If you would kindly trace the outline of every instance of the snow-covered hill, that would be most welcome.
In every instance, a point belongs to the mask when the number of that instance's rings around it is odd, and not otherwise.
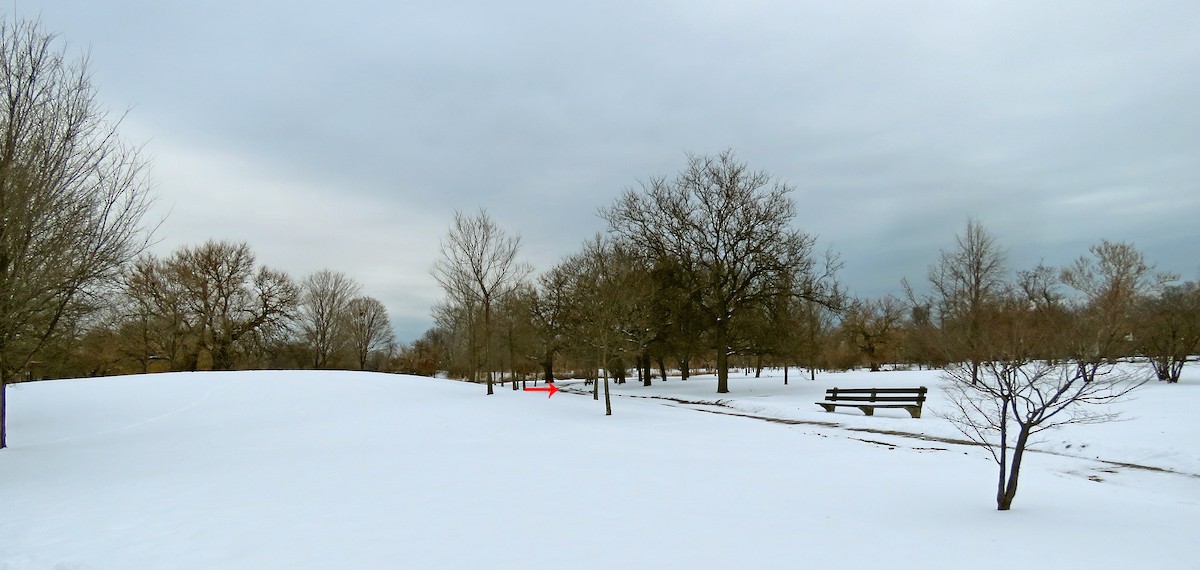
[[[1182,568],[1195,563],[1193,529],[1200,518],[1200,441],[1195,414],[1200,392],[1195,369],[1181,386],[1148,385],[1123,406],[1128,421],[1056,431],[1041,446],[1052,452],[1028,457],[1013,512],[994,511],[995,466],[981,449],[859,429],[956,436],[934,412],[921,419],[824,412],[812,404],[826,387],[878,384],[939,386],[936,373],[828,374],[782,386],[782,377],[735,378],[719,406],[690,406],[674,400],[717,400],[710,378],[620,387],[612,418],[590,396],[499,391],[490,398],[479,385],[405,376],[339,372],[253,372],[170,374],[32,383],[9,387],[10,448],[0,451],[0,569],[527,568],[1014,568]],[[825,422],[784,424],[693,409]],[[1155,471],[1096,462],[1093,457],[1172,471]]]

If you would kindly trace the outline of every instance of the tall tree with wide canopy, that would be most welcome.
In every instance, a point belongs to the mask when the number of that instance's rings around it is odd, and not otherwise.
[[[790,226],[795,217],[795,207],[788,195],[793,186],[775,180],[765,172],[751,170],[729,150],[716,155],[689,155],[687,166],[673,179],[653,178],[638,189],[627,190],[612,206],[600,212],[615,232],[653,262],[664,259],[675,261],[664,265],[674,268],[692,303],[703,315],[712,331],[718,371],[718,393],[728,393],[728,357],[739,328],[733,325],[754,305],[779,293],[777,287],[785,275],[801,276],[807,283],[798,289],[806,295],[819,299],[833,284],[821,281],[814,270],[814,237]]]

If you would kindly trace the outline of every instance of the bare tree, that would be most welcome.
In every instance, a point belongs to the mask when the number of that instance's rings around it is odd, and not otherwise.
[[[585,243],[582,251],[564,261],[558,270],[566,276],[565,293],[570,300],[566,308],[567,334],[574,345],[591,351],[603,374],[594,386],[593,395],[598,400],[601,379],[603,383],[606,415],[612,415],[609,379],[615,373],[619,382],[625,377],[625,359],[640,351],[647,339],[645,321],[645,305],[649,301],[648,272],[625,244],[598,235]]]
[[[1101,364],[1129,354],[1132,350],[1132,337],[1135,327],[1136,306],[1143,299],[1161,292],[1167,283],[1175,279],[1174,275],[1156,272],[1131,243],[1103,241],[1089,249],[1091,256],[1081,257],[1061,272],[1061,280],[1080,294],[1075,301],[1075,326],[1066,340],[1070,342],[1070,356],[1076,359],[1082,374],[1087,376]]]
[[[810,365],[810,375],[815,379],[815,364],[821,351],[821,340],[830,324],[830,315],[843,309],[847,303],[844,292],[836,280],[836,273],[842,266],[839,257],[831,251],[826,251],[822,274],[814,279],[812,275],[795,276],[785,273],[778,275],[773,295],[750,309],[756,313],[749,323],[743,322],[741,326],[750,342],[746,344],[744,352],[755,356],[755,377],[760,377],[767,357],[773,359],[775,364],[784,364],[784,385],[789,383],[789,366],[799,361]],[[821,283],[826,288],[817,295],[806,289],[814,283]]]
[[[434,305],[432,313],[436,325],[431,330],[437,333],[441,350],[439,363],[449,376],[476,380],[480,367],[478,356],[478,335],[475,331],[480,327],[478,311],[471,302],[456,304],[447,299]]]
[[[302,282],[300,289],[300,303],[297,322],[301,337],[312,351],[312,367],[317,368],[326,368],[349,341],[346,327],[350,301],[359,293],[361,286],[345,274],[324,269],[311,275]]]
[[[905,291],[905,300],[908,305],[908,317],[904,325],[904,341],[901,355],[905,362],[931,368],[943,366],[947,361],[945,351],[940,348],[940,332],[933,322],[933,300],[917,297],[905,281],[903,283]]]
[[[674,268],[691,301],[701,311],[712,330],[718,368],[718,393],[728,393],[728,358],[736,340],[730,336],[739,330],[734,324],[749,308],[774,295],[781,274],[789,274],[814,279],[813,236],[789,227],[795,216],[795,206],[788,196],[793,187],[773,180],[766,172],[750,171],[746,164],[738,161],[731,150],[715,156],[688,155],[688,165],[675,179],[653,178],[638,191],[628,190],[611,207],[600,212],[613,230],[650,259],[650,265]],[[808,291],[818,291],[820,287],[807,287]]]
[[[1125,395],[1144,382],[1144,378],[1110,364],[1096,368],[1089,380],[1074,363],[1037,358],[1037,350],[1049,335],[1058,333],[1034,326],[1036,317],[1028,298],[1012,295],[996,302],[998,306],[977,338],[980,360],[978,365],[964,361],[949,366],[943,376],[948,380],[948,396],[954,407],[946,416],[962,433],[988,450],[999,467],[996,497],[998,510],[1009,510],[1017,491],[1020,471],[1026,451],[1038,433],[1064,425],[1112,421],[1117,414],[1104,406]]]
[[[904,307],[900,300],[890,294],[876,300],[855,300],[851,302],[842,319],[842,329],[866,360],[871,372],[880,371],[884,361],[895,361],[899,354],[904,316]]]
[[[0,448],[6,444],[4,387],[15,379],[58,328],[69,309],[94,292],[99,284],[116,278],[119,269],[145,249],[149,237],[140,224],[150,204],[150,188],[144,163],[136,150],[118,136],[116,122],[110,121],[97,104],[86,58],[70,60],[53,35],[43,31],[37,23],[0,21],[0,172]]]
[[[443,359],[445,355],[445,330],[435,327],[426,331],[421,338],[414,340],[411,344],[399,346],[397,358],[395,360],[395,369],[402,373],[426,376],[432,376],[439,370],[445,370]]]
[[[345,331],[360,370],[366,370],[370,354],[389,349],[396,343],[386,309],[381,301],[372,297],[356,297],[348,302],[345,313]]]
[[[810,381],[815,381],[816,370],[823,365],[823,354],[826,342],[833,325],[834,310],[825,304],[808,299],[801,299],[798,305],[798,332],[796,336],[799,341],[797,348],[801,364],[808,368]],[[785,385],[787,382],[787,371],[785,367]]]
[[[245,342],[268,330],[286,327],[294,316],[298,297],[298,290],[286,274],[264,267],[255,268],[255,258],[248,244],[210,241],[200,246],[182,248],[165,262],[167,277],[175,282],[186,313],[186,327],[191,341],[186,356],[186,369],[195,370],[201,368],[201,356],[207,356],[212,369],[221,370],[232,369],[238,355],[247,348]]]
[[[540,321],[536,314],[536,290],[531,282],[521,282],[500,299],[496,315],[502,337],[503,350],[509,379],[515,392],[526,385],[528,376],[535,372],[545,355],[544,336],[537,329]]]
[[[1072,344],[1073,316],[1060,289],[1061,282],[1058,277],[1059,271],[1040,262],[1034,269],[1018,271],[1016,275],[1016,289],[1013,293],[1023,298],[1030,313],[1025,325],[1032,331],[1036,331],[1039,338],[1038,346],[1030,348],[1032,355],[1043,359],[1052,360],[1072,356],[1069,348]]]
[[[557,266],[539,276],[536,288],[531,288],[529,303],[535,341],[540,352],[540,362],[543,372],[543,379],[547,382],[554,382],[554,366],[556,355],[563,349],[566,313],[568,304],[567,291],[569,276],[561,266]]]
[[[1139,302],[1136,324],[1134,345],[1150,362],[1158,379],[1170,383],[1178,383],[1184,366],[1200,349],[1200,284],[1190,281],[1181,285],[1169,286],[1157,295],[1146,297]]]
[[[129,309],[124,316],[127,321],[132,320],[130,329],[135,333],[132,338],[126,339],[131,353],[138,354],[144,370],[148,372],[150,360],[165,360],[172,369],[181,369],[190,345],[193,325],[185,301],[185,292],[182,284],[167,267],[166,262],[150,254],[136,260],[123,279],[123,296],[128,299]]]
[[[475,363],[475,374],[480,372],[480,366],[486,369],[487,394],[493,394],[494,366],[492,355],[492,314],[499,298],[515,287],[531,270],[529,266],[517,261],[521,237],[507,235],[481,210],[474,217],[455,211],[453,226],[441,244],[442,257],[434,265],[431,272],[446,293],[449,303],[468,309],[468,318],[473,318],[475,310],[482,311],[482,360],[473,354],[472,359]],[[472,340],[472,354],[476,345]]]
[[[657,334],[652,346],[658,353],[658,364],[663,381],[667,378],[667,358],[673,359],[680,372],[681,381],[689,380],[692,364],[706,351],[706,337],[710,329],[707,317],[693,301],[692,291],[684,273],[680,268],[681,262],[670,258],[662,257],[655,259],[651,268],[652,296],[649,306],[650,319]]]
[[[1005,253],[978,221],[971,219],[968,223],[964,233],[956,238],[958,248],[952,251],[942,251],[939,262],[929,267],[928,278],[933,290],[934,303],[943,337],[941,342],[949,360],[962,360],[967,362],[972,371],[973,378],[978,376],[978,369],[983,356],[982,340],[990,307],[1004,291],[1006,274]]]

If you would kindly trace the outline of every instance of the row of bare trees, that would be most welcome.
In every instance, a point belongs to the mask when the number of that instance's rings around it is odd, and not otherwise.
[[[1158,272],[1131,243],[1103,241],[1090,248],[1087,254],[1059,269],[1041,263],[1031,269],[1012,271],[1003,250],[977,221],[970,221],[954,248],[942,252],[937,262],[930,266],[924,291],[906,281],[902,283],[903,295],[850,300],[829,333],[824,366],[837,369],[865,366],[878,371],[885,363],[937,367],[956,362],[965,362],[975,379],[984,360],[995,352],[988,337],[992,324],[1008,319],[1016,308],[1033,311],[1031,318],[1021,320],[1031,339],[1035,327],[1041,337],[1029,347],[1042,358],[1073,361],[1083,375],[1091,374],[1099,365],[1133,357],[1149,365],[1160,380],[1177,383],[1184,363],[1200,351],[1200,287],[1194,282],[1180,282],[1175,275]]]
[[[655,366],[661,378],[674,368],[686,379],[689,370],[701,366],[718,372],[718,392],[727,392],[730,356],[762,365],[801,365],[813,370],[868,366],[875,371],[888,364],[940,367],[962,361],[977,383],[983,366],[995,357],[994,326],[1012,318],[1015,308],[1032,312],[1020,322],[1043,332],[1028,348],[1044,359],[1071,362],[1086,379],[1122,357],[1145,357],[1163,381],[1177,382],[1183,363],[1200,349],[1197,286],[1157,272],[1131,244],[1103,241],[1066,268],[1038,267],[1012,272],[997,241],[975,220],[929,269],[926,286],[903,283],[903,295],[869,299],[848,298],[835,279],[839,264],[835,254],[815,255],[812,237],[788,228],[795,208],[787,197],[789,187],[747,167],[728,152],[715,156],[689,156],[687,167],[674,179],[656,178],[628,192],[600,214],[609,222],[610,234],[589,239],[579,251],[530,281],[528,267],[518,261],[520,239],[506,234],[483,211],[473,216],[458,213],[434,272],[448,294],[436,311],[437,325],[405,351],[406,370],[425,374],[441,370],[458,377],[493,380],[498,375],[524,377],[538,371],[546,380],[559,373],[624,380],[629,369],[648,385]]]
[[[460,212],[442,245],[442,259],[432,268],[447,297],[434,313],[438,325],[410,349],[419,354],[437,353],[441,359],[413,359],[463,377],[491,382],[496,374],[524,375],[540,370],[547,381],[559,370],[571,370],[592,379],[602,375],[606,396],[610,374],[622,383],[629,368],[648,385],[654,364],[664,378],[668,368],[681,370],[684,378],[693,365],[710,359],[718,375],[718,392],[727,392],[730,355],[749,354],[797,363],[817,356],[817,336],[825,330],[829,313],[839,308],[844,296],[834,277],[840,264],[834,255],[816,256],[814,237],[789,227],[796,211],[788,195],[792,188],[762,172],[752,171],[729,151],[715,156],[689,156],[687,166],[676,178],[656,178],[626,193],[601,214],[609,222],[610,234],[589,239],[580,250],[532,281],[525,279],[531,269],[517,261],[520,239],[504,234],[484,211],[470,217]]]
[[[98,375],[173,370],[223,370],[253,368],[322,368],[381,369],[396,347],[386,311],[379,299],[360,295],[361,286],[344,274],[323,269],[297,282],[284,273],[259,264],[248,243],[210,241],[195,247],[184,247],[164,259],[145,254],[135,261],[108,295],[108,302],[90,320],[64,337],[56,367],[39,369],[40,375],[61,376]]]

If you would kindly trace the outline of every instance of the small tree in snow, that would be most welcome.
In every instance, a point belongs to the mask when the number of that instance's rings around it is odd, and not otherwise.
[[[1076,362],[1037,359],[1035,353],[1045,342],[1045,336],[1054,332],[1036,326],[1034,311],[1025,298],[1019,297],[1006,300],[980,338],[982,347],[991,355],[975,365],[969,362],[949,366],[943,376],[949,381],[948,394],[954,407],[946,416],[964,435],[988,449],[999,468],[996,500],[998,510],[1009,510],[1016,493],[1022,460],[1033,436],[1046,430],[1069,424],[1100,423],[1114,420],[1118,414],[1104,406],[1144,383],[1146,379],[1113,364],[1099,364],[1085,372]]]

